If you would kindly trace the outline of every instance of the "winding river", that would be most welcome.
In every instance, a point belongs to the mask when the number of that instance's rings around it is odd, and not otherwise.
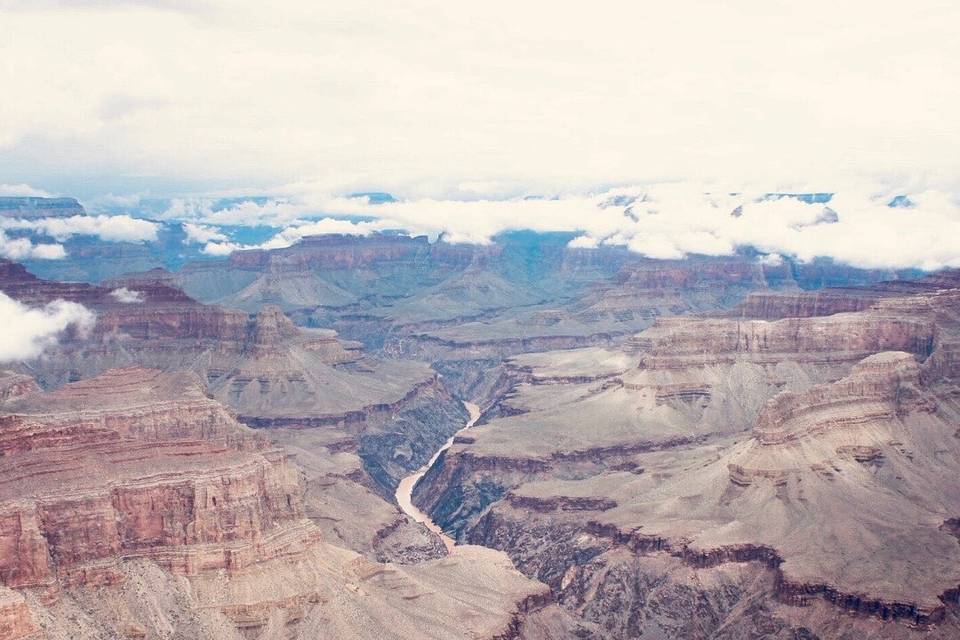
[[[398,504],[403,511],[416,521],[421,523],[440,537],[449,551],[455,544],[454,540],[445,534],[441,528],[433,522],[431,518],[412,503],[412,493],[416,484],[436,462],[440,455],[452,445],[456,436],[471,428],[480,417],[480,409],[475,403],[463,402],[469,413],[469,419],[465,426],[448,439],[434,454],[425,465],[412,474],[401,479],[395,495]]]

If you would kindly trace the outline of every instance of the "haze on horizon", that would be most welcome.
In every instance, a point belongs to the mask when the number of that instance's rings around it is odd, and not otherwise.
[[[86,198],[107,194],[249,193],[277,190],[335,193],[379,189],[409,197],[470,198],[568,192],[621,184],[686,181],[735,187],[836,189],[851,182],[879,181],[905,188],[955,189],[959,172],[960,44],[954,33],[960,8],[951,2],[815,2],[659,3],[602,2],[568,6],[539,2],[454,3],[425,0],[400,5],[390,2],[116,1],[1,0],[0,77],[7,97],[0,101],[0,182]]]
[[[222,225],[273,225],[278,234],[258,247],[284,247],[308,234],[334,231],[364,234],[387,228],[481,244],[507,229],[575,232],[577,246],[620,245],[654,258],[675,258],[690,254],[727,255],[744,245],[805,260],[824,255],[855,266],[934,269],[960,265],[960,125],[960,41],[953,32],[960,19],[960,7],[950,2],[826,2],[650,3],[606,2],[564,7],[546,3],[352,2],[239,2],[0,0],[0,80],[7,89],[0,103],[0,194],[79,196],[90,212],[190,221],[189,241],[203,243],[204,252],[220,256],[250,246],[217,230]],[[117,240],[144,241],[155,230],[116,219],[56,223],[54,238],[112,227]],[[762,202],[766,192],[834,192],[828,213],[818,203]],[[343,196],[366,191],[389,191],[401,201],[378,205]],[[605,204],[625,195],[645,202],[643,217]],[[264,200],[213,210],[216,197],[265,196]],[[37,252],[26,245],[0,250],[7,257]],[[162,199],[169,205],[145,213],[144,199]],[[910,197],[902,211],[887,206],[896,197]],[[46,257],[63,256],[62,248],[45,246]]]

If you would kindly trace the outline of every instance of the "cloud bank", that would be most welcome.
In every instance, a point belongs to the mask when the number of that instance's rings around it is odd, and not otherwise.
[[[389,229],[400,229],[397,223],[383,220],[354,222],[347,220],[331,218],[325,218],[317,221],[301,222],[287,227],[265,242],[257,244],[241,244],[229,241],[224,235],[221,239],[215,238],[205,244],[201,251],[207,255],[216,256],[225,256],[240,250],[262,249],[264,250],[285,248],[293,245],[308,236],[331,234],[358,235],[365,236],[377,231],[383,231]],[[203,236],[213,235],[208,232]]]
[[[28,307],[0,292],[0,316],[4,322],[3,331],[0,331],[0,362],[23,361],[38,357],[46,350],[56,345],[59,336],[70,327],[75,327],[81,334],[90,330],[95,322],[95,315],[82,305],[62,300],[56,300],[41,308]]]
[[[339,233],[362,235],[393,228],[454,242],[487,244],[498,234],[508,230],[563,231],[577,234],[569,245],[577,249],[619,245],[651,258],[676,259],[692,254],[727,256],[744,247],[752,247],[765,254],[764,260],[771,264],[787,255],[804,262],[822,256],[863,268],[917,268],[927,270],[960,266],[960,202],[953,194],[932,190],[911,193],[908,198],[898,198],[898,192],[875,185],[852,185],[842,191],[815,199],[758,191],[747,193],[683,183],[614,189],[595,195],[570,195],[551,198],[462,201],[425,199],[374,204],[366,199],[304,194],[280,202],[246,203],[242,209],[212,212],[201,203],[185,208],[211,226],[225,219],[232,223],[255,221],[286,226],[272,238],[258,245],[242,245],[226,240],[210,240],[202,250],[209,255],[226,255],[240,249],[287,247],[308,235]],[[340,216],[362,216],[373,219],[359,222],[334,218],[293,222],[299,216],[316,215],[317,210]]]
[[[128,215],[99,215],[95,216],[85,215],[78,215],[67,217],[52,217],[36,219],[0,219],[0,229],[15,230],[27,230],[49,236],[59,241],[63,241],[77,235],[90,235],[108,242],[140,242],[156,240],[160,225],[150,221],[134,218]]]
[[[186,234],[186,241],[188,244],[221,243],[229,241],[229,237],[223,233],[214,228],[187,222],[183,224],[183,228]]]
[[[0,84],[18,90],[0,102],[0,175],[51,191],[86,196],[80,191],[177,193],[249,188],[311,180],[329,192],[346,193],[381,188],[408,198],[501,197],[546,190],[681,179],[790,181],[873,176],[926,176],[938,188],[955,185],[960,169],[960,89],[955,79],[960,76],[960,4],[938,0],[772,3],[762,0],[720,3],[685,0],[663,3],[600,0],[592,3],[395,1],[207,0],[203,4],[143,2],[14,2],[5,14],[0,56],[19,63],[0,66]]]
[[[11,196],[22,197],[26,196],[43,197],[52,197],[52,194],[40,189],[35,188],[27,184],[0,184],[0,196]]]
[[[15,260],[38,260],[61,259],[67,255],[63,245],[48,243],[34,243],[28,238],[10,238],[0,229],[0,258]]]

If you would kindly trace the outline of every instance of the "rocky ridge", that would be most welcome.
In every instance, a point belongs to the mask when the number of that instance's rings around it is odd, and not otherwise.
[[[835,637],[909,637],[911,627],[923,627],[931,637],[951,637],[960,626],[953,608],[960,583],[960,549],[947,524],[958,510],[956,423],[960,420],[951,376],[957,322],[954,274],[942,274],[916,284],[881,285],[852,304],[840,293],[801,294],[774,305],[747,299],[740,312],[771,319],[703,318],[661,319],[619,348],[595,348],[514,357],[506,368],[513,383],[469,438],[456,442],[416,489],[414,503],[458,539],[505,550],[523,572],[550,585],[569,619],[567,633],[616,638],[657,632],[693,637],[734,637],[766,626],[774,638],[802,633]],[[838,623],[831,608],[858,614]]]
[[[45,637],[180,637],[278,640],[291,634],[331,633],[339,638],[404,637],[446,638],[463,633],[489,638],[510,633],[523,611],[541,606],[546,596],[543,587],[522,577],[499,552],[466,546],[445,557],[404,567],[378,563],[327,541],[321,529],[305,515],[303,479],[287,454],[258,433],[237,423],[223,406],[206,395],[198,378],[146,369],[119,369],[45,393],[34,391],[6,401],[0,414],[0,556],[0,638]]]

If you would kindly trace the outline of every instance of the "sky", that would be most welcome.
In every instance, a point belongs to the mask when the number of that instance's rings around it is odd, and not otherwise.
[[[0,182],[89,198],[108,193],[242,193],[284,188],[331,194],[379,188],[409,198],[489,198],[595,189],[603,186],[675,181],[833,190],[863,180],[954,189],[960,167],[960,40],[955,35],[960,9],[956,2],[829,1],[637,2],[600,0],[588,3],[329,0],[325,2],[40,0],[0,0],[0,84]]]
[[[150,242],[163,222],[184,221],[187,242],[216,257],[249,247],[286,247],[307,235],[330,232],[364,234],[399,228],[456,242],[485,243],[509,228],[573,232],[572,247],[622,246],[654,258],[729,254],[746,245],[756,248],[763,263],[827,256],[860,267],[935,269],[960,266],[960,40],[960,4],[952,0],[859,0],[609,1],[588,2],[416,0],[229,0],[0,0],[0,195],[79,196],[91,215],[0,223],[0,257],[27,260],[67,258],[66,240],[75,235],[95,236],[106,242]],[[0,361],[34,357],[72,325],[82,331],[93,321],[89,311],[67,302],[29,309],[0,294],[0,311],[18,336],[14,349],[0,345]],[[230,235],[233,226],[272,224],[267,240],[252,246]],[[765,193],[833,192],[830,203],[806,203]],[[399,201],[377,204],[348,194],[369,191],[392,192]],[[168,201],[156,222],[143,220],[145,202]],[[254,195],[267,198],[217,207],[217,198]],[[138,303],[132,291],[116,290],[118,301]],[[910,195],[903,208],[887,206],[897,195]]]
[[[145,201],[164,197],[170,206],[150,216],[189,222],[187,241],[213,257],[252,247],[285,247],[306,235],[327,232],[367,233],[395,229],[481,244],[508,228],[575,232],[574,247],[618,245],[652,257],[675,258],[694,253],[723,256],[749,244],[776,261],[781,254],[805,260],[824,255],[856,266],[933,269],[960,265],[960,43],[960,3],[944,1],[770,0],[645,2],[599,0],[588,3],[347,0],[262,2],[249,0],[0,0],[0,194],[80,196],[92,217],[0,224],[0,256],[61,260],[63,239],[83,233],[109,241],[149,242],[158,226],[140,221]],[[226,225],[275,225],[276,234],[256,246],[232,238]],[[835,193],[828,206],[764,198],[765,193],[811,191]],[[399,201],[379,204],[345,196],[364,191],[390,191]],[[255,195],[266,199],[217,208],[217,198]],[[909,207],[887,207],[896,195],[910,195]],[[619,193],[640,204],[608,205]],[[44,234],[42,242],[23,238],[25,228]]]

